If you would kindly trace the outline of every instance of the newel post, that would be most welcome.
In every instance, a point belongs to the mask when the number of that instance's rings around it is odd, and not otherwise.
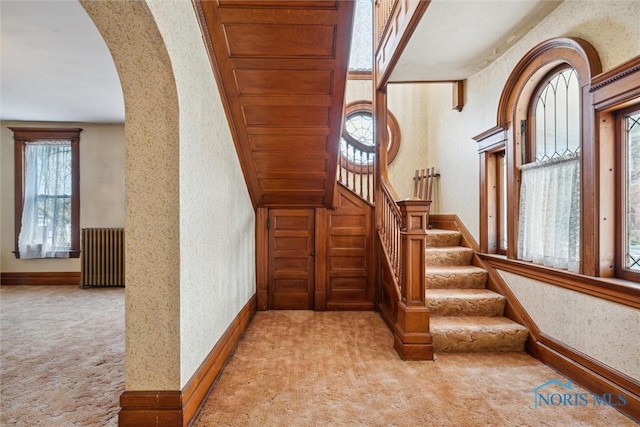
[[[403,231],[401,239],[402,251],[402,299],[398,305],[397,318],[394,336],[394,347],[402,360],[433,360],[433,348],[432,339],[429,329],[429,311],[426,305],[426,281],[425,268],[426,242],[429,212],[431,201],[416,199],[409,199],[397,202],[403,217]]]

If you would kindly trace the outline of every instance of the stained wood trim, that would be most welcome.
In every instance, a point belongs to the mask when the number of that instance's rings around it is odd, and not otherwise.
[[[75,285],[79,286],[81,279],[81,273],[77,272],[6,272],[0,273],[0,281],[1,285]]]
[[[258,208],[256,211],[256,223],[255,227],[256,239],[256,255],[255,253],[256,269],[257,309],[258,311],[268,310],[269,303],[268,292],[268,280],[269,276],[268,267],[269,252],[268,241],[268,230],[267,226],[268,216],[268,208]]]
[[[183,388],[182,393],[183,426],[187,426],[193,421],[205,399],[210,391],[236,346],[247,329],[256,311],[256,295],[254,294],[245,305],[238,314],[195,373]]]
[[[347,79],[350,80],[372,80],[373,76],[373,75],[372,71],[353,71],[349,70],[347,75]]]
[[[71,147],[71,183],[72,187],[71,208],[71,246],[68,258],[80,258],[80,156],[79,147],[81,128],[54,128],[32,127],[8,127],[14,134],[14,251],[15,257],[20,259],[18,240],[20,234],[23,209],[24,205],[24,178],[25,162],[24,153],[27,142],[39,140],[69,140]]]
[[[403,7],[400,7],[400,2],[396,1],[393,7],[391,14],[386,22],[380,39],[375,47],[374,63],[376,88],[380,88],[387,85],[389,77],[422,17],[430,4],[430,0],[408,0],[403,2]],[[376,19],[375,15],[379,12],[378,8],[374,6],[374,23]]]
[[[497,126],[507,128],[511,120],[513,105],[520,93],[517,88],[524,85],[539,69],[551,62],[558,61],[567,62],[577,71],[582,86],[594,76],[601,73],[602,67],[599,57],[594,47],[585,40],[578,38],[558,38],[542,42],[529,51],[516,65],[512,71],[503,89],[499,103],[497,117]]]
[[[463,108],[465,95],[464,90],[465,85],[464,84],[464,80],[458,80],[453,83],[452,92],[452,109],[457,110],[455,111],[461,112]]]
[[[612,392],[616,397],[619,393],[624,394],[627,403],[625,406],[617,406],[615,409],[631,417],[636,421],[640,421],[640,383],[633,379],[567,346],[542,333],[540,339],[530,348],[530,354],[578,384],[590,391],[599,395]]]
[[[481,152],[494,151],[500,149],[504,147],[508,138],[506,133],[508,129],[501,126],[496,126],[489,129],[476,136],[472,137],[478,144],[478,151]]]
[[[323,311],[327,309],[327,283],[328,281],[327,272],[328,242],[327,244],[328,228],[327,218],[328,214],[327,209],[318,207],[315,211],[315,272],[314,309],[317,311]]]
[[[135,427],[144,426],[171,427],[182,426],[182,397],[180,391],[125,391],[120,397],[120,403],[121,409],[119,413],[118,422],[119,427]]]
[[[628,77],[629,75],[640,71],[640,55],[639,55],[621,64],[610,70],[597,75],[592,79],[590,92],[595,92],[602,89],[606,86],[611,84],[621,79]]]
[[[256,312],[256,295],[253,295],[241,310],[194,374],[181,391],[125,391],[120,397],[120,410],[118,423],[119,427],[160,426],[173,427],[190,425],[195,418],[200,408],[222,370]]]
[[[507,259],[501,256],[490,254],[477,254],[492,267],[503,270],[529,278],[603,299],[636,308],[640,308],[640,284],[616,279],[601,278],[582,275],[554,269],[522,261]]]

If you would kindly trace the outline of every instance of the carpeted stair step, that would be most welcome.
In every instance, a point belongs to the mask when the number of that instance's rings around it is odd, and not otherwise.
[[[485,289],[431,289],[427,291],[426,297],[431,316],[503,316],[506,298],[498,293]]]
[[[488,275],[487,271],[479,267],[470,265],[458,266],[445,266],[439,265],[437,266],[427,266],[426,271],[426,287],[429,289],[485,289]]]
[[[425,256],[427,266],[432,265],[469,265],[474,253],[472,249],[460,246],[447,246],[445,247],[427,247],[426,250],[426,258]]]
[[[473,316],[459,317],[437,316],[430,318],[430,331],[432,335],[435,352],[519,352],[524,351],[524,346],[529,333],[526,328],[504,317],[479,317]]]
[[[429,229],[426,233],[426,247],[443,246],[459,246],[461,239],[461,233],[457,231],[437,229]]]

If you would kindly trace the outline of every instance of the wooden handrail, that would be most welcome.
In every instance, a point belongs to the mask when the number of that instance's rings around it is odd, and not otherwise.
[[[378,202],[378,208],[382,210],[377,226],[378,232],[390,271],[392,272],[399,296],[402,296],[402,255],[401,251],[402,215],[396,201],[395,193],[387,182],[383,179],[381,183],[381,196]]]

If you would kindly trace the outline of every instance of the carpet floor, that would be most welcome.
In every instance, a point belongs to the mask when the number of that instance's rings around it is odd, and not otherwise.
[[[553,406],[535,402],[533,389],[553,379],[566,383],[565,378],[525,353],[438,354],[435,361],[402,362],[392,348],[393,342],[391,333],[378,315],[372,312],[259,311],[196,418],[195,426],[375,426],[632,426],[637,424],[612,408],[595,406],[587,394],[588,406]],[[543,394],[566,393],[566,389],[553,384],[539,390]],[[573,394],[588,393],[583,389],[571,383]]]
[[[103,288],[81,289],[76,286],[0,286],[0,425],[61,427],[72,426],[117,426],[119,396],[124,390],[124,288]]]
[[[583,406],[547,405],[540,401],[537,408],[533,389],[553,379],[566,383],[566,379],[524,353],[488,354],[438,354],[434,362],[402,362],[392,348],[392,335],[375,312],[357,312],[270,311],[258,312],[194,422],[195,426],[457,426],[634,426],[634,422],[612,408],[594,405],[591,399]],[[0,286],[0,425],[63,427],[68,426],[117,426],[118,400],[124,389],[124,290],[117,288],[80,289],[74,286]],[[544,392],[562,394],[568,391],[556,384],[544,387]],[[573,383],[571,393],[590,395]]]

